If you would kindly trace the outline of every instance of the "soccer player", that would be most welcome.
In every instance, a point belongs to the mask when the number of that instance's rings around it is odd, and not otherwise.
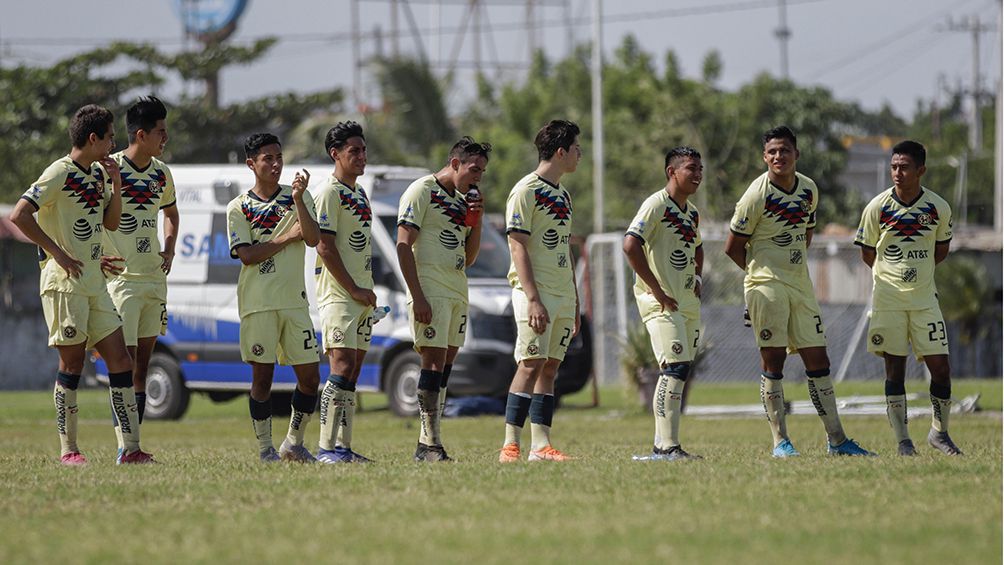
[[[878,195],[864,208],[855,241],[861,248],[862,259],[873,271],[874,282],[870,317],[868,350],[884,357],[886,372],[885,390],[888,417],[898,444],[899,455],[916,455],[915,448],[908,434],[905,383],[905,367],[909,344],[918,360],[924,360],[931,374],[930,397],[933,408],[932,427],[928,435],[929,445],[948,455],[963,455],[948,434],[951,387],[948,342],[934,280],[935,266],[947,257],[952,236],[952,212],[946,201],[920,184],[926,169],[926,149],[916,141],[904,141],[893,147],[890,168],[894,186]]]
[[[810,178],[795,171],[799,154],[795,134],[785,125],[768,130],[763,136],[763,158],[768,170],[752,182],[736,205],[724,251],[746,274],[744,282],[745,297],[762,360],[761,397],[774,440],[773,455],[778,458],[798,455],[787,434],[782,383],[784,363],[788,352],[799,352],[805,366],[810,397],[823,424],[828,438],[828,453],[839,455],[873,455],[845,435],[838,415],[820,309],[815,298],[806,263],[806,251],[811,242],[818,202],[818,188]]]
[[[140,435],[132,372],[133,364],[123,339],[122,322],[109,295],[101,269],[102,231],[119,229],[122,206],[122,180],[118,166],[108,155],[114,147],[113,113],[101,106],[88,105],[79,109],[71,119],[69,129],[72,146],[68,155],[52,163],[16,203],[11,219],[25,235],[38,245],[41,271],[40,294],[49,334],[48,343],[58,351],[59,365],[54,393],[62,465],[82,465],[87,463],[77,444],[77,391],[87,349],[95,347],[106,362],[109,372],[109,392],[113,411],[120,424],[125,450],[116,458],[119,464],[152,463],[153,457],[140,449]]]
[[[304,280],[305,245],[316,246],[319,240],[314,204],[308,191],[309,173],[296,173],[292,186],[278,184],[283,168],[282,150],[278,137],[268,133],[256,133],[245,141],[246,164],[255,175],[255,184],[249,191],[236,197],[227,206],[227,223],[231,256],[242,262],[237,289],[242,359],[252,366],[252,383],[249,404],[253,427],[259,443],[259,454],[262,461],[287,460],[301,462],[315,462],[314,458],[303,444],[305,429],[315,409],[319,379],[319,361],[313,324],[309,312]],[[276,361],[292,366],[297,378],[297,386],[292,395],[292,412],[288,432],[277,454],[272,441],[270,397],[274,366]]]
[[[400,266],[408,289],[409,316],[414,337],[414,347],[421,357],[421,370],[418,388],[420,419],[420,434],[414,457],[416,461],[451,461],[442,444],[440,425],[448,381],[454,360],[466,334],[468,306],[468,287],[465,269],[474,263],[480,250],[482,197],[467,199],[468,192],[477,187],[487,167],[491,146],[465,136],[451,147],[446,165],[436,173],[417,179],[406,190],[400,199],[396,248]],[[467,224],[468,208],[473,212],[471,225]]]
[[[145,386],[150,359],[159,335],[165,334],[167,321],[166,300],[166,277],[172,266],[179,222],[174,183],[169,168],[157,158],[162,155],[168,136],[166,125],[167,110],[160,100],[152,96],[140,99],[127,109],[126,122],[129,144],[127,149],[112,156],[121,171],[122,183],[122,217],[118,231],[104,231],[104,251],[111,255],[103,257],[102,267],[111,275],[107,283],[108,291],[123,321],[124,340],[134,363],[133,378],[140,426],[143,420],[146,400]],[[158,231],[158,213],[161,209],[164,213],[164,245],[162,251]],[[120,453],[124,447],[122,435],[116,421]]]
[[[679,425],[684,387],[695,355],[700,333],[700,298],[704,255],[699,229],[699,211],[687,199],[697,192],[703,177],[703,167],[700,153],[691,147],[678,147],[666,153],[665,162],[666,186],[644,201],[624,237],[623,250],[635,274],[634,292],[640,315],[648,330],[661,373],[653,400],[653,411],[655,418],[655,443],[652,455],[644,459],[669,461],[700,457],[684,451],[679,442]]]
[[[518,461],[521,456],[520,435],[528,413],[531,420],[531,449],[527,459],[531,461],[564,461],[572,458],[551,446],[550,431],[555,406],[554,379],[572,337],[578,332],[580,319],[572,256],[569,241],[571,233],[572,205],[569,193],[559,182],[564,175],[575,171],[582,154],[578,139],[580,131],[576,124],[563,120],[552,120],[539,130],[534,141],[540,159],[536,170],[518,181],[509,194],[506,207],[507,232],[511,256],[508,278],[513,288],[512,302],[517,325],[517,341],[515,349],[517,368],[508,393],[505,420],[505,439],[498,460],[504,463]]]
[[[364,173],[367,159],[366,143],[361,126],[355,122],[339,122],[326,133],[325,148],[335,165],[334,172],[317,188],[315,200],[320,231],[315,269],[317,298],[322,328],[322,340],[330,365],[330,373],[321,395],[319,461],[323,463],[368,462],[368,458],[354,452],[351,447],[353,419],[356,403],[356,383],[370,342],[376,297],[373,291],[371,236],[372,213],[366,192],[355,180]]]

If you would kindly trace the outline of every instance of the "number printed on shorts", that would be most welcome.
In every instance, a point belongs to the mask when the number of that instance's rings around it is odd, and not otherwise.
[[[303,330],[302,332],[307,336],[304,341],[304,350],[309,350],[314,349],[315,340],[315,336],[313,330]]]
[[[467,322],[467,315],[462,315],[461,318],[461,323],[458,329],[458,334],[462,334],[461,335],[465,334]]]
[[[693,346],[694,351],[696,352],[698,345],[700,334],[700,330],[695,330],[695,336]]]
[[[162,310],[160,320],[161,318],[161,324],[162,326],[166,326],[168,321],[168,317],[166,309],[166,303],[161,303]]]
[[[371,338],[372,328],[372,317],[368,317],[357,326],[357,335],[362,336],[365,342],[370,342]]]
[[[814,317],[817,323],[816,324],[816,328],[817,334],[823,334],[822,324],[821,317],[817,315],[812,316]]]
[[[571,328],[566,327],[564,330],[564,335],[560,341],[560,346],[566,348],[568,347],[568,340],[571,335]]]
[[[947,338],[943,320],[935,323],[928,323],[927,326],[929,330],[929,341],[934,342],[941,342],[942,345],[947,345]]]

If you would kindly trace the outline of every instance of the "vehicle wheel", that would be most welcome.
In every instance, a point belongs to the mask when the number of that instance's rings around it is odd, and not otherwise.
[[[184,414],[189,406],[190,394],[181,375],[180,366],[176,359],[168,354],[160,352],[154,352],[151,357],[146,382],[146,390],[147,398],[144,419],[166,419],[173,420],[180,419]]]
[[[406,350],[396,356],[388,366],[385,388],[388,398],[389,407],[396,415],[404,417],[414,417],[419,413],[417,389],[421,371],[421,358],[417,353],[411,350]]]

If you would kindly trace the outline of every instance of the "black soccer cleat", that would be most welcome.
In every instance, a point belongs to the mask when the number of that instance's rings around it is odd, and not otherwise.
[[[928,443],[934,448],[939,450],[947,455],[954,456],[960,456],[964,453],[957,447],[949,436],[947,432],[938,432],[932,428],[929,433],[928,438]]]
[[[898,454],[901,456],[916,456],[917,454],[915,447],[911,439],[905,439],[900,441],[898,445]]]
[[[415,461],[422,462],[448,462],[452,460],[447,454],[443,446],[432,446],[421,443],[418,443],[414,457]]]
[[[653,447],[653,453],[651,457],[654,460],[674,461],[677,460],[696,460],[703,459],[701,456],[688,453],[680,446],[674,446],[667,449],[660,449],[656,447]]]

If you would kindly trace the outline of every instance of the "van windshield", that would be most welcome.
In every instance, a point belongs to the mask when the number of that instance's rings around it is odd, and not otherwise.
[[[507,243],[504,237],[492,226],[490,222],[486,222],[482,233],[481,246],[477,261],[467,269],[467,275],[469,279],[490,279],[507,278],[510,262],[510,257]],[[396,243],[397,232],[396,215],[379,215],[380,221]]]

